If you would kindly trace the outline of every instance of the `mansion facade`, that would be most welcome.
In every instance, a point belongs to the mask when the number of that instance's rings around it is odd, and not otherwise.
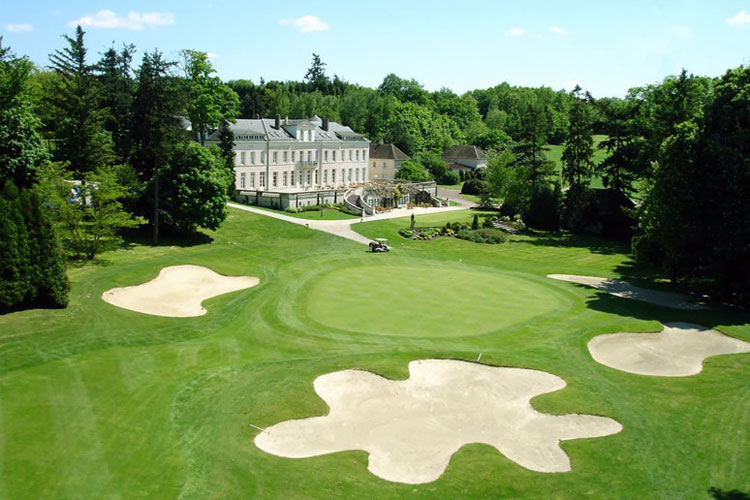
[[[368,181],[368,158],[370,141],[364,136],[343,125],[315,116],[308,119],[291,120],[277,115],[274,119],[241,119],[230,125],[235,141],[235,185],[237,192],[272,193],[303,193],[312,190],[339,190],[349,188]],[[207,138],[207,145],[218,144],[218,131],[214,131]]]

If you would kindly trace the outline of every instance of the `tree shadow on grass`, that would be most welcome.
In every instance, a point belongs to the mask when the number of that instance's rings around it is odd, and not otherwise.
[[[586,306],[591,309],[606,313],[648,321],[658,321],[662,324],[672,322],[687,322],[711,328],[721,325],[742,325],[750,322],[750,315],[743,311],[722,307],[714,307],[703,310],[688,310],[672,308],[653,304],[638,300],[614,296],[602,291],[596,291],[595,295],[586,301]],[[573,285],[590,291],[595,289],[584,285],[574,284]]]
[[[586,248],[595,253],[608,255],[617,254],[629,254],[631,251],[630,245],[626,242],[611,240],[588,235],[582,235],[559,231],[557,232],[550,232],[529,230],[524,233],[533,237],[525,241],[532,245],[540,246],[555,247]]]
[[[724,490],[714,487],[710,487],[708,491],[712,498],[718,500],[750,500],[750,496],[748,493],[737,490]]]
[[[209,244],[213,242],[214,238],[202,232],[198,231],[188,234],[179,234],[166,231],[159,234],[159,246],[172,246],[184,248],[188,248],[196,246]],[[139,228],[127,230],[122,233],[123,240],[120,246],[121,249],[132,249],[138,246],[152,246],[153,238],[152,229],[147,226]]]

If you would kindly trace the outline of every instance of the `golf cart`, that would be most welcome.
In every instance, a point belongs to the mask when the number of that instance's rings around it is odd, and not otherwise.
[[[384,238],[376,238],[375,240],[370,242],[369,245],[370,252],[375,253],[385,252],[389,252],[390,248],[388,244],[388,240]]]

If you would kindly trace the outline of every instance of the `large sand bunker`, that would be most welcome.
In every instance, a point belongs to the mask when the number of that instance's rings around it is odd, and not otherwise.
[[[223,276],[205,267],[192,265],[164,267],[155,279],[141,285],[110,289],[102,294],[103,300],[116,306],[148,314],[172,317],[191,317],[203,315],[207,312],[201,305],[204,300],[219,295],[256,286],[259,282],[259,278],[246,276]]]
[[[530,399],[537,395],[562,389],[566,385],[563,379],[545,372],[527,369],[495,367],[452,360],[422,360],[409,363],[410,379],[392,381],[366,371],[346,370],[320,376],[314,382],[315,391],[328,403],[331,412],[326,416],[281,422],[260,433],[254,443],[267,453],[290,458],[303,458],[349,450],[363,450],[369,453],[369,469],[373,474],[390,481],[414,484],[435,481],[444,472],[453,454],[467,443],[487,443],[523,467],[540,472],[565,472],[571,469],[569,458],[558,445],[560,440],[606,436],[620,431],[623,427],[613,419],[588,415],[547,415],[536,412],[530,405]]]
[[[589,340],[588,348],[592,356],[597,362],[622,371],[642,375],[665,376],[676,377],[693,375],[701,372],[703,360],[708,357],[717,355],[750,352],[750,343],[727,336],[718,331],[687,323],[666,323],[662,332],[649,334],[639,333],[620,333],[601,335]]]
[[[667,307],[688,310],[700,310],[707,309],[707,307],[690,302],[686,296],[677,293],[660,291],[643,288],[633,285],[626,281],[622,280],[599,277],[559,274],[550,274],[546,276],[553,279],[572,282],[592,287],[605,292],[619,297],[637,300]]]

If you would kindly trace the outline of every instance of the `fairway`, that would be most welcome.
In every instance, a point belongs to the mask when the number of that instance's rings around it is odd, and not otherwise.
[[[564,296],[529,279],[502,272],[476,269],[469,266],[444,263],[440,265],[396,265],[390,264],[358,266],[334,271],[315,281],[305,295],[308,299],[306,311],[309,317],[323,325],[343,330],[369,334],[423,337],[444,337],[477,335],[500,330],[569,307],[569,302]]]
[[[709,498],[708,489],[749,491],[750,354],[717,355],[704,359],[701,373],[682,377],[656,377],[631,374],[594,361],[586,344],[597,336],[620,332],[660,332],[666,322],[690,322],[750,341],[750,323],[745,313],[724,309],[682,311],[616,297],[590,287],[546,278],[555,273],[646,280],[651,276],[633,265],[626,246],[593,238],[546,233],[519,235],[500,245],[482,245],[451,238],[412,242],[397,235],[410,224],[409,218],[358,223],[353,228],[367,237],[388,237],[395,250],[386,255],[369,255],[362,244],[261,215],[233,209],[219,231],[207,231],[201,239],[153,247],[132,238],[124,248],[104,254],[97,263],[69,270],[72,288],[67,309],[23,311],[0,316],[0,499],[211,498],[329,499],[334,498]],[[508,457],[529,451],[516,442],[504,453],[471,437],[459,443],[439,478],[424,485],[389,482],[370,472],[365,448],[294,459],[267,453],[254,444],[261,430],[286,421],[326,416],[331,409],[312,384],[322,375],[351,370],[371,372],[376,380],[407,381],[414,360],[476,360],[481,352],[481,366],[540,371],[552,376],[561,389],[534,396],[525,404],[547,416],[590,415],[617,422],[623,430],[600,437],[560,441],[559,448],[569,460],[569,472],[539,473]],[[150,282],[163,268],[176,265],[204,266],[221,275],[259,277],[256,287],[203,300],[204,315],[184,318],[153,316],[113,306],[100,299],[105,290]],[[475,212],[464,210],[416,217],[419,225],[442,225],[449,221],[471,222]],[[493,415],[483,417],[487,430],[497,431]],[[489,393],[479,392],[471,400],[491,401]],[[501,426],[500,434],[512,440],[516,434]],[[373,430],[389,431],[375,420]],[[438,421],[423,430],[441,428]],[[523,418],[510,416],[516,426]]]

